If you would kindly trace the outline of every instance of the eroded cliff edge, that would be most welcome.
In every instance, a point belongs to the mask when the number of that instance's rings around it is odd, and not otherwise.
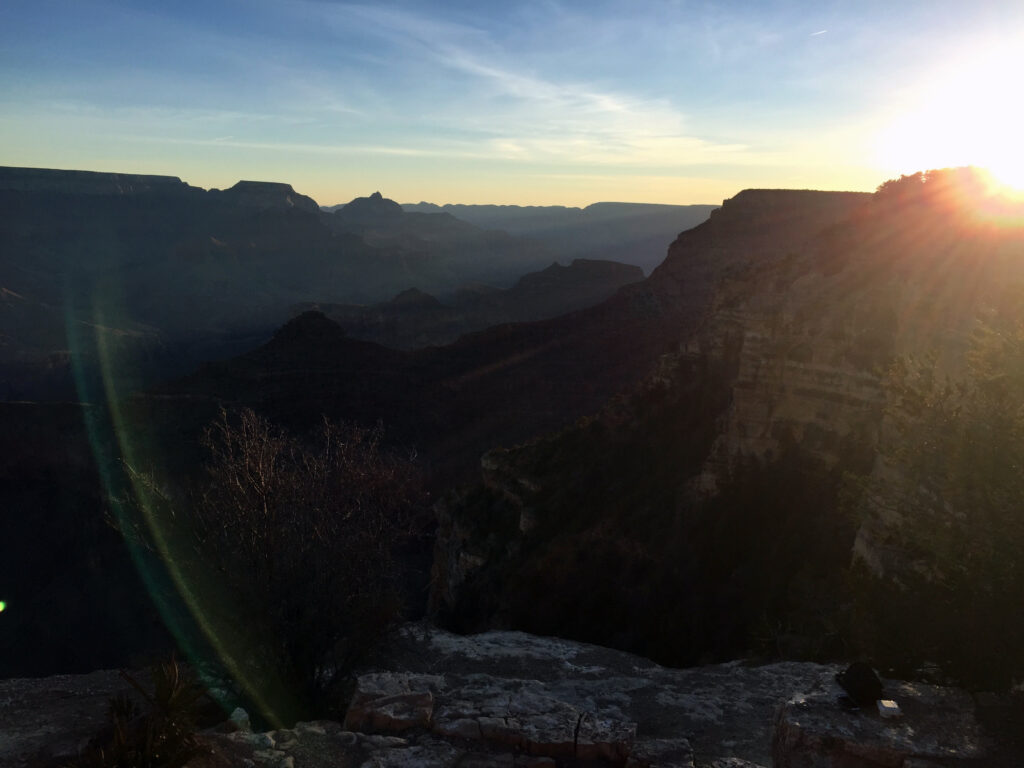
[[[669,663],[688,664],[754,651],[769,655],[840,656],[851,651],[849,573],[855,547],[858,561],[896,563],[907,554],[888,549],[885,525],[849,505],[847,476],[884,472],[875,450],[887,427],[885,375],[894,360],[929,352],[942,373],[956,376],[978,316],[1012,300],[1009,287],[1024,277],[1021,227],[996,225],[949,198],[903,199],[806,192],[749,191],[729,201],[706,224],[682,235],[644,287],[661,301],[682,300],[701,279],[712,285],[695,326],[640,387],[610,402],[600,413],[557,435],[485,455],[481,483],[444,501],[435,569],[434,604],[437,615],[461,630],[504,625],[600,642],[644,653]]]

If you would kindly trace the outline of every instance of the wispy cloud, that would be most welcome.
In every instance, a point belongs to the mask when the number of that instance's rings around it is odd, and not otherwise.
[[[473,153],[485,149],[494,157],[512,160],[600,164],[634,164],[721,163],[724,159],[756,161],[749,147],[739,143],[722,143],[694,135],[685,116],[664,99],[645,98],[546,73],[517,59],[516,51],[508,50],[487,31],[468,24],[427,18],[405,10],[361,5],[318,6],[332,25],[348,34],[354,24],[393,48],[394,58],[410,63],[425,80],[433,76],[445,86],[431,89],[426,97],[409,106],[419,121],[461,134]]]
[[[857,141],[833,135],[836,126],[847,126],[894,81],[893,71],[928,58],[921,53],[944,48],[922,34],[912,57],[897,45],[880,45],[875,27],[844,12],[784,3],[766,9],[680,0],[631,0],[630,4],[535,0],[490,6],[429,0],[288,0],[246,0],[244,15],[237,3],[137,5],[73,0],[45,0],[46,13],[25,8],[4,25],[6,78],[0,85],[0,121],[6,158],[59,156],[86,167],[94,156],[111,166],[132,152],[138,168],[161,162],[173,168],[240,168],[238,175],[358,175],[447,174],[468,184],[508,184],[549,170],[552,178],[666,178],[708,175],[769,178],[769,170],[795,164],[828,171]],[[898,14],[907,29],[929,17],[922,11]],[[829,33],[829,46],[808,40]]]
[[[165,145],[177,145],[211,147],[223,147],[270,152],[293,153],[328,156],[351,155],[375,155],[409,157],[445,157],[483,158],[489,156],[484,152],[468,152],[453,148],[423,148],[386,145],[352,144],[322,144],[280,141],[257,141],[239,140],[232,137],[220,137],[209,139],[197,139],[158,135],[121,134],[119,138],[124,141]]]

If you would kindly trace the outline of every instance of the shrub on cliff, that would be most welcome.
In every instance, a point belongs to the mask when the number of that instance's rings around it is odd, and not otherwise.
[[[304,442],[274,428],[264,419],[247,409],[231,420],[225,413],[207,432],[205,443],[210,451],[209,482],[198,506],[197,529],[203,550],[224,567],[224,573],[248,608],[264,621],[278,642],[279,661],[289,667],[314,701],[331,681],[331,669],[347,670],[399,613],[394,550],[409,529],[410,512],[417,492],[412,464],[382,451],[380,432],[325,421],[316,434]]]
[[[179,582],[230,671],[271,721],[284,722],[329,711],[347,674],[400,614],[400,570],[396,552],[410,534],[421,489],[413,460],[388,453],[381,445],[382,431],[325,421],[315,433],[300,438],[286,432],[247,408],[236,413],[223,412],[206,430],[203,442],[208,454],[205,479],[188,504],[173,504],[164,493],[144,492],[149,515],[172,521],[170,537],[195,542],[191,557],[177,547]]]
[[[76,758],[65,764],[58,764],[58,768],[181,768],[197,757],[207,752],[196,737],[199,704],[206,694],[189,673],[173,659],[154,664],[151,669],[152,685],[149,689],[123,670],[120,675],[136,690],[138,698],[122,694],[111,699],[108,710],[108,725],[94,737]]]

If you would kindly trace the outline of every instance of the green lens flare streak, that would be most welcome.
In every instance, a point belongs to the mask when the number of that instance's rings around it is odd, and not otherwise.
[[[99,302],[93,301],[94,336],[107,409],[122,462],[127,469],[133,508],[141,513],[142,521],[136,520],[118,499],[118,486],[110,470],[110,458],[100,437],[100,412],[86,419],[89,438],[109,498],[114,499],[113,508],[134,562],[165,623],[189,658],[196,662],[201,656],[166,598],[162,596],[158,576],[152,572],[141,549],[142,545],[131,533],[141,521],[166,571],[197,625],[212,647],[226,670],[275,729],[286,725],[278,712],[293,711],[287,686],[269,669],[254,670],[244,662],[257,658],[254,647],[245,637],[245,628],[232,624],[230,611],[216,608],[232,605],[213,569],[199,559],[189,542],[183,542],[173,526],[174,515],[173,504],[157,487],[152,478],[136,470],[153,464],[144,460],[155,456],[154,451],[143,451],[129,429],[123,410],[124,401],[119,392],[115,354],[110,343],[110,326]],[[68,314],[67,325],[74,359],[85,353],[80,325]],[[88,387],[80,358],[75,365],[76,382],[82,395]]]

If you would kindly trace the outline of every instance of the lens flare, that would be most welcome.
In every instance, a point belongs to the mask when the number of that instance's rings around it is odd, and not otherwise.
[[[163,465],[160,447],[148,440],[141,419],[131,410],[131,382],[135,379],[131,355],[115,343],[116,329],[131,324],[122,295],[108,285],[105,290],[93,290],[89,309],[68,301],[66,325],[78,391],[90,442],[111,507],[134,564],[164,622],[188,659],[203,670],[213,651],[219,663],[254,704],[272,728],[288,726],[282,713],[296,711],[296,696],[277,670],[259,667],[259,646],[252,629],[232,621],[232,600],[213,568],[196,557],[194,545],[175,522],[175,501],[165,495],[149,469]],[[89,372],[97,366],[100,382]],[[80,322],[86,313],[90,322]]]
[[[1017,97],[1019,72],[1024,71],[1024,35],[993,44],[979,45],[951,56],[939,67],[924,74],[916,86],[908,90],[877,138],[878,163],[886,170],[910,173],[920,170],[971,165],[987,168],[1004,184],[1019,189],[1024,187],[1024,155],[1020,147],[1020,127],[1024,122],[1024,102]]]

